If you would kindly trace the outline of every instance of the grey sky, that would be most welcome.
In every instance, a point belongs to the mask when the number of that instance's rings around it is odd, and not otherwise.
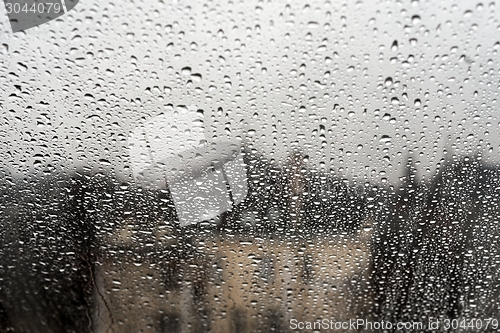
[[[257,1],[166,3],[148,1],[129,3],[94,2],[82,0],[74,10],[57,20],[21,33],[11,34],[4,7],[0,9],[1,31],[0,100],[3,116],[0,121],[2,166],[16,174],[43,170],[48,163],[58,169],[84,165],[115,170],[120,177],[132,175],[128,153],[128,137],[135,127],[160,114],[168,115],[180,104],[204,110],[206,140],[236,140],[281,163],[292,150],[301,150],[310,157],[309,165],[353,178],[396,181],[403,168],[401,164],[409,154],[417,158],[420,175],[430,174],[443,157],[444,147],[457,154],[481,152],[487,161],[498,161],[500,119],[496,110],[499,85],[498,42],[499,7],[486,2],[481,5],[471,1],[439,2],[418,1],[366,3],[358,2],[261,2]]]

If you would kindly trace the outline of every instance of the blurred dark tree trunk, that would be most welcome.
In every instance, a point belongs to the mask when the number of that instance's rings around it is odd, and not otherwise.
[[[12,197],[3,203],[10,208],[4,210],[4,226],[7,230],[2,237],[5,245],[2,252],[2,287],[0,300],[3,308],[3,322],[8,322],[14,332],[91,332],[91,326],[94,280],[93,274],[97,251],[97,244],[95,234],[95,222],[90,212],[93,212],[91,196],[97,196],[106,189],[104,184],[92,184],[91,177],[77,175],[70,178],[63,176],[56,176],[45,179],[30,179],[12,192]]]

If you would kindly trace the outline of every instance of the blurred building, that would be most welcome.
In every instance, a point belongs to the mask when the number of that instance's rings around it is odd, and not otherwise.
[[[345,238],[341,235],[328,237],[320,236],[304,239],[290,237],[266,238],[247,237],[243,235],[227,237],[213,235],[190,244],[173,243],[160,249],[157,245],[169,235],[161,235],[158,231],[150,236],[157,241],[152,245],[153,251],[140,251],[132,246],[119,245],[99,267],[97,277],[95,320],[96,332],[105,332],[111,329],[116,332],[251,332],[289,331],[289,322],[292,318],[301,321],[310,321],[321,319],[349,320],[363,313],[372,302],[368,299],[360,300],[353,296],[365,297],[370,266],[369,249],[369,230]],[[119,241],[126,242],[127,238],[122,237]]]

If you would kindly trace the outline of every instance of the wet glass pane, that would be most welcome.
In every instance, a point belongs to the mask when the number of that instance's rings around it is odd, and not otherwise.
[[[0,332],[221,332],[500,332],[500,120],[497,103],[500,86],[499,41],[500,14],[496,2],[456,1],[187,1],[60,1],[6,0],[0,15]]]

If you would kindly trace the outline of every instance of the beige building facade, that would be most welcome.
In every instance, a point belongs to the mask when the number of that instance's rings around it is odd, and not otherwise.
[[[111,248],[98,266],[96,277],[94,332],[218,332],[290,332],[290,320],[313,321],[325,319],[339,321],[363,317],[365,308],[371,304],[368,279],[370,267],[369,227],[354,235],[316,236],[308,239],[290,236],[261,238],[241,235],[227,236],[210,235],[184,244],[159,228],[149,236],[156,241],[151,243],[151,249],[142,249],[133,246],[134,230],[120,230],[114,240],[115,247]]]

